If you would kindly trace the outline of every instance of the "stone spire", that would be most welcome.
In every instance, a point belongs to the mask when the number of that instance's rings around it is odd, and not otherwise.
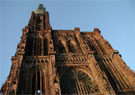
[[[35,12],[37,14],[44,14],[46,10],[44,6],[42,5],[44,4],[40,4]]]

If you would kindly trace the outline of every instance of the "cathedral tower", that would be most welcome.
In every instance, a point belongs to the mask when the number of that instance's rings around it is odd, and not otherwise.
[[[37,95],[135,95],[135,75],[125,63],[122,59],[118,51],[113,49],[107,40],[104,39],[101,34],[99,29],[95,28],[92,32],[84,32],[77,28],[73,30],[53,30],[50,25],[49,18],[49,14],[46,10],[42,4],[40,4],[37,10],[32,12],[31,17],[28,24],[22,31],[22,35],[20,43],[17,45],[17,49],[15,54],[12,58],[12,65],[9,76],[4,84],[1,89],[1,93],[5,95],[26,95],[24,94],[32,95],[30,94]]]

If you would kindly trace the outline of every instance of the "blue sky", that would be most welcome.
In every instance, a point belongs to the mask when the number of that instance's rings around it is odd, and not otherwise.
[[[119,50],[120,54],[121,54],[123,59],[129,67],[133,70],[135,70],[135,38],[135,0],[73,0],[20,0],[1,0],[0,3],[0,87],[5,81],[9,74],[9,73],[11,66],[11,56],[15,56],[14,55],[16,51],[17,44],[19,43],[21,35],[22,35],[22,29],[27,25],[31,15],[31,12],[35,10],[41,2],[45,6],[50,15],[50,23],[53,29],[67,29],[71,30],[75,27],[80,27],[81,32],[82,31],[93,31],[93,28],[99,28],[101,31],[101,33],[105,39],[109,41],[112,46],[115,50]]]

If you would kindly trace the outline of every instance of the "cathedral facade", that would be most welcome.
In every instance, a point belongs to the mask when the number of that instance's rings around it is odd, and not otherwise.
[[[12,58],[12,65],[9,76],[4,84],[1,89],[1,93],[4,95],[63,95],[135,95],[135,75],[125,63],[122,59],[120,54],[118,50],[114,50],[111,46],[109,42],[103,38],[98,28],[96,28],[91,32],[84,32],[77,28],[73,30],[53,30],[50,25],[49,18],[49,14],[46,10],[42,4],[40,4],[37,10],[32,12],[31,17],[28,24],[22,31],[22,35],[20,43],[17,45],[17,49],[15,54]]]

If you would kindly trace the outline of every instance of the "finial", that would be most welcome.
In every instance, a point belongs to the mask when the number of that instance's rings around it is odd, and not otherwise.
[[[42,5],[44,4],[39,4],[39,5],[36,11],[35,12],[35,13],[40,14],[44,14],[44,13],[46,10],[44,6]]]
[[[41,4],[38,6],[38,10],[39,9],[45,10],[45,6],[44,8],[43,4]]]

